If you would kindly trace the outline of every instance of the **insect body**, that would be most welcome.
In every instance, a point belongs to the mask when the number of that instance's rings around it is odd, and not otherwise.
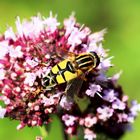
[[[92,70],[98,66],[100,62],[99,56],[94,52],[91,52],[87,53],[82,53],[76,56],[71,57],[64,60],[60,62],[53,67],[52,68],[48,75],[46,75],[43,79],[43,85],[45,88],[50,87],[54,87],[56,85],[64,83],[76,78],[83,74]]]

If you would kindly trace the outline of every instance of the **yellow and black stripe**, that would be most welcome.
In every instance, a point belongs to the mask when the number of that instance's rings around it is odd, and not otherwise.
[[[94,52],[89,52],[91,53],[85,53],[80,55],[76,57],[76,62],[79,70],[80,69],[85,71],[88,70],[90,68],[94,68],[98,65],[99,61],[98,56],[95,55],[98,55]]]

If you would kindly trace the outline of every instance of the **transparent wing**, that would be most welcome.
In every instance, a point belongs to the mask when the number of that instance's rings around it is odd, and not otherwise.
[[[74,98],[74,95],[78,95],[80,91],[84,80],[83,80],[79,77],[77,78],[76,78],[68,82],[66,87],[65,92],[68,98]]]

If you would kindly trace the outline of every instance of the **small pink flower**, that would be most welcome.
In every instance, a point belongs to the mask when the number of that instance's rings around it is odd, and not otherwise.
[[[82,125],[83,126],[85,122],[85,119],[84,118],[80,118],[79,121],[79,125]]]
[[[64,25],[66,29],[65,36],[67,37],[70,33],[71,35],[72,30],[73,31],[75,23],[76,23],[76,20],[74,16],[74,13],[72,13],[72,14],[69,18],[64,20]]]
[[[138,112],[140,112],[140,104],[136,103],[138,102],[134,100],[134,101],[131,102],[132,105],[130,109],[131,113],[132,114],[134,115],[132,116],[137,116]]]
[[[4,69],[0,69],[0,80],[1,80],[5,79],[6,71]]]
[[[49,106],[58,104],[60,98],[62,93],[59,93],[52,95],[49,97],[47,97],[42,94],[41,95],[40,97],[42,98],[41,102],[45,105],[44,106],[48,107]]]
[[[127,122],[132,123],[134,123],[135,117],[131,114],[129,114],[127,120]]]
[[[121,71],[117,73],[108,79],[111,79],[114,84],[117,82],[120,77],[122,73],[122,71]]]
[[[26,21],[26,20],[22,22],[21,22],[19,17],[17,17],[16,24],[17,29],[19,36],[24,37],[22,36],[28,37],[34,39],[39,36],[40,33],[44,26],[42,20],[39,16],[35,17],[32,17],[32,22]]]
[[[33,68],[39,64],[38,59],[34,59],[34,60],[27,58],[26,63],[28,64]]]
[[[113,91],[115,90],[105,90],[104,93],[105,95],[103,97],[104,100],[111,102],[112,102],[117,98],[116,95],[118,94]]]
[[[127,122],[128,120],[128,115],[125,113],[122,113],[118,114],[118,123],[123,122]]]
[[[88,46],[87,50],[88,52],[93,51],[94,51],[102,58],[107,57],[108,54],[107,53],[108,50],[105,50],[102,46],[102,42],[104,39],[104,34],[106,33],[106,29],[103,30],[99,31],[101,32],[92,33],[94,34],[89,35],[88,40]]]
[[[106,29],[104,29],[98,32],[96,32],[90,35],[89,38],[89,42],[92,43],[90,42],[94,43],[92,42],[98,43],[104,40],[104,34],[107,32]]]
[[[6,113],[6,109],[1,107],[0,105],[0,118],[4,118],[4,117]]]
[[[91,128],[89,127],[91,127],[95,124],[97,123],[97,117],[93,116],[89,114],[89,115],[85,117],[84,122],[85,127]]]
[[[13,31],[12,27],[10,27],[5,31],[4,35],[6,40],[7,39],[11,39],[15,41],[16,40],[16,36],[14,32]]]
[[[108,68],[113,66],[113,64],[111,64],[111,59],[114,57],[111,57],[101,60],[101,62],[98,67],[100,69],[105,71],[109,69]]]
[[[34,82],[36,78],[36,74],[28,72],[29,73],[25,73],[26,79],[25,77],[24,83],[30,85],[28,86],[33,86]]]
[[[56,27],[60,25],[59,21],[58,23],[55,15],[55,17],[52,16],[52,12],[50,12],[50,17],[48,17],[48,18],[43,21],[45,22],[43,22],[46,26],[47,31],[50,31],[52,33],[58,28]]]
[[[65,129],[65,132],[70,135],[72,135],[75,131],[75,127],[70,127],[72,126],[68,127]]]
[[[22,121],[17,127],[17,130],[19,130],[25,127],[25,125]]]
[[[44,139],[40,136],[36,136],[36,140],[42,140]]]
[[[116,99],[112,104],[112,108],[115,109],[124,110],[126,106],[125,103],[118,99]]]
[[[100,71],[98,76],[96,78],[97,81],[102,82],[106,82],[108,79],[106,75],[105,74],[105,73],[101,72],[103,71]]]
[[[125,94],[122,98],[122,102],[127,102],[129,97],[126,95]]]
[[[59,103],[61,107],[65,109],[66,110],[71,110],[72,108],[73,102],[69,100],[68,100],[66,96],[63,96],[61,99],[60,103]]]
[[[101,107],[97,108],[98,118],[101,120],[105,121],[109,119],[113,114],[114,110],[106,106],[102,107],[101,109]]]
[[[77,117],[70,115],[66,114],[62,116],[62,120],[63,120],[66,126],[73,126],[77,120]]]
[[[84,130],[84,139],[89,140],[97,139],[96,138],[96,134],[91,130],[87,128]]]
[[[17,47],[10,46],[9,49],[9,53],[10,57],[17,58],[19,58],[23,57],[23,52],[21,50],[21,46],[17,46]]]
[[[82,40],[88,35],[83,32],[85,31],[81,31],[76,27],[75,26],[72,32],[68,38],[68,44],[71,45],[70,50],[68,51],[73,52],[75,48],[75,46],[76,46],[82,43]]]
[[[10,99],[8,97],[4,96],[0,96],[0,100],[3,100],[6,105],[10,104]]]
[[[102,89],[100,85],[92,84],[90,84],[89,88],[86,92],[86,96],[87,95],[91,97],[94,97],[95,93],[100,92],[101,92]]]
[[[8,41],[6,40],[2,41],[0,41],[0,59],[3,59],[8,52],[8,46],[9,48],[8,43]]]

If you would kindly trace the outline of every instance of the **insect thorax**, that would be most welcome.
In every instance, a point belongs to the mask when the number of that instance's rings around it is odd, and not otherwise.
[[[53,67],[52,68],[48,75],[46,75],[43,79],[43,86],[45,87],[49,87],[53,86],[52,87],[59,84],[64,83],[70,80],[75,78],[77,75],[77,74],[72,62],[70,61],[68,60],[70,59],[66,59],[57,64]]]

